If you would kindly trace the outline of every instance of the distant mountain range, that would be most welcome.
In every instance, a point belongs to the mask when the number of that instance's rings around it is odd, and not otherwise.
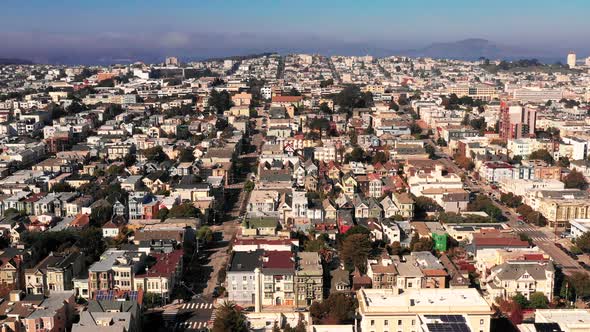
[[[555,48],[538,48],[506,45],[479,38],[473,38],[450,42],[437,42],[421,48],[409,49],[401,43],[397,43],[398,47],[392,47],[390,42],[343,42],[332,40],[302,40],[286,42],[279,39],[246,47],[232,44],[220,46],[212,43],[192,43],[201,46],[176,49],[156,48],[147,48],[137,47],[133,49],[121,47],[97,50],[88,48],[78,49],[47,49],[37,50],[33,53],[11,53],[16,54],[0,58],[0,64],[32,64],[30,63],[105,65],[116,63],[131,63],[137,61],[142,61],[148,63],[161,63],[167,55],[176,55],[183,61],[195,61],[216,58],[232,57],[270,52],[282,54],[297,53],[309,53],[329,55],[372,55],[376,57],[383,57],[395,55],[401,55],[415,57],[427,57],[445,59],[470,60],[476,60],[483,57],[493,60],[514,60],[535,58],[542,62],[552,64],[558,61],[565,61],[566,50]],[[23,59],[28,58],[33,61]]]
[[[493,60],[499,59],[502,60],[514,60],[528,58],[535,58],[543,62],[553,62],[561,60],[564,56],[556,54],[547,54],[547,50],[538,50],[513,46],[497,44],[489,40],[477,38],[473,38],[452,42],[434,43],[424,48],[402,51],[399,54],[415,57],[426,57],[465,60],[475,60],[482,57]]]
[[[29,60],[24,59],[12,58],[0,58],[0,65],[29,65],[33,64],[33,62]]]

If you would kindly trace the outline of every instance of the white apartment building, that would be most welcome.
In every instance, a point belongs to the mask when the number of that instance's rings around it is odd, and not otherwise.
[[[563,142],[571,146],[572,150],[570,159],[577,160],[585,160],[588,155],[588,141],[580,138],[569,136],[562,137]]]
[[[359,304],[358,312],[360,316],[360,330],[366,332],[389,331],[419,332],[424,331],[424,327],[430,328],[442,324],[449,324],[448,316],[453,316],[453,324],[460,325],[466,329],[463,330],[486,332],[490,331],[490,323],[493,312],[490,306],[475,288],[456,289],[446,289],[427,288],[423,289],[407,289],[402,292],[396,289],[389,290],[379,289],[363,289],[356,291]]]
[[[490,274],[486,280],[486,289],[493,300],[498,297],[505,298],[510,298],[519,293],[528,299],[532,293],[538,292],[543,293],[550,301],[553,297],[555,269],[551,261],[545,261],[541,262],[535,261],[508,261],[504,263],[494,267],[490,270]]]
[[[429,174],[419,173],[408,178],[408,184],[410,187],[410,192],[416,196],[423,196],[422,191],[429,189],[459,189],[463,188],[463,183],[458,175],[451,173],[443,175],[443,166],[437,165],[435,170]]]
[[[532,148],[534,140],[527,138],[522,138],[518,139],[512,139],[508,140],[507,145],[508,152],[510,157],[520,156],[526,159],[533,151]]]
[[[590,219],[574,219],[570,221],[571,231],[571,235],[573,239],[576,239],[586,233],[590,231]]]
[[[314,151],[314,159],[317,160],[327,162],[332,161],[336,161],[336,148],[333,146],[326,146],[322,147],[316,147]]]
[[[525,196],[526,193],[537,190],[562,190],[565,188],[565,184],[558,180],[553,180],[549,179],[545,180],[528,179],[524,179],[502,178],[498,183],[500,190],[505,193],[511,193],[518,196]]]

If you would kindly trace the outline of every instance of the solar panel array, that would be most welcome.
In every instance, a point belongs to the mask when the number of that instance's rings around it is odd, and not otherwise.
[[[430,332],[471,332],[471,331],[468,326],[464,323],[426,323],[427,327]]]
[[[96,300],[103,301],[109,301],[113,300],[115,295],[113,290],[98,290],[96,294]]]
[[[449,322],[453,323],[458,322],[466,322],[465,317],[461,315],[424,315],[424,317],[430,320],[439,320],[443,322]]]
[[[120,297],[118,296],[119,292],[120,291],[112,290],[99,290],[96,294],[96,300],[103,301],[110,301],[115,300],[119,298],[123,298],[127,300],[133,301],[137,301],[138,297],[138,292],[136,291],[127,291],[122,294],[124,295]]]
[[[471,332],[471,331],[467,324],[464,316],[460,315],[424,315],[424,317],[427,321],[425,322],[429,332]]]

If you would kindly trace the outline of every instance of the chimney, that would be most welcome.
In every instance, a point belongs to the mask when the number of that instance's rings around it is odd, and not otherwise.
[[[14,290],[9,292],[9,298],[10,302],[18,302],[22,300],[22,291],[18,290]]]
[[[261,302],[261,296],[262,298],[261,290],[262,288],[260,282],[261,284],[260,268],[257,268],[254,270],[255,274],[255,312],[261,312],[262,307]]]

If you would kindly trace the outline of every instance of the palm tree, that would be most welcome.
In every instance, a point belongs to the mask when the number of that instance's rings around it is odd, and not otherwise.
[[[248,330],[246,323],[246,318],[241,311],[234,302],[224,301],[220,307],[216,309],[216,317],[213,325],[212,332],[224,332],[228,331],[237,332],[247,332]]]

